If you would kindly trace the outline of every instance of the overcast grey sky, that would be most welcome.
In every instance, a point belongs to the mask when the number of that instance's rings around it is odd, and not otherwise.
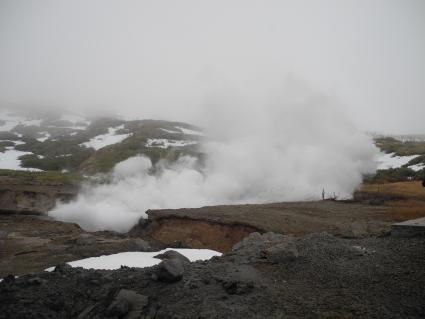
[[[335,99],[361,129],[397,133],[425,133],[425,0],[311,0],[281,1],[259,0],[169,1],[89,0],[80,1],[42,0],[0,0],[0,104],[4,106],[25,105],[29,106],[44,105],[77,109],[110,109],[120,113],[148,117],[194,121],[203,113],[197,104],[209,87],[237,88],[254,98],[262,91],[279,86],[283,79],[294,78]]]

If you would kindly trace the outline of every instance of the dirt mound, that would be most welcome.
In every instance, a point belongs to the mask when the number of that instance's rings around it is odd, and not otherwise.
[[[222,252],[226,252],[230,251],[234,244],[240,241],[251,233],[260,231],[263,232],[262,230],[256,227],[240,223],[229,223],[183,217],[166,216],[168,217],[151,220],[144,220],[135,227],[129,233],[130,236],[137,237],[150,238],[167,246],[174,245],[178,243],[185,246],[193,248],[207,248]]]
[[[216,318],[420,318],[425,316],[425,238],[414,238],[406,239],[389,237],[360,239],[341,239],[328,234],[313,234],[298,238],[269,233],[263,235],[253,233],[235,247],[233,251],[220,258],[214,258],[207,262],[182,263],[178,266],[179,276],[172,282],[157,280],[161,265],[143,269],[125,267],[115,271],[98,271],[60,266],[53,272],[6,278],[0,285],[0,318]]]
[[[0,277],[12,273],[16,275],[39,271],[59,263],[71,261],[83,258],[128,251],[136,251],[157,250],[155,243],[149,243],[139,238],[130,238],[125,235],[109,232],[88,233],[75,224],[61,222],[35,216],[11,215],[0,215]]]
[[[62,177],[66,181],[57,181],[52,178],[58,178],[53,173],[43,172],[34,172],[6,171],[10,175],[5,175],[5,170],[1,170],[0,175],[0,214],[15,214],[42,215],[54,207],[57,200],[64,201],[68,201],[75,197],[78,191],[78,185],[69,181]]]
[[[278,203],[251,205],[227,205],[185,209],[175,209],[151,210],[147,211],[148,220],[142,220],[128,233],[132,236],[148,237],[167,245],[177,242],[193,248],[210,248],[224,252],[230,251],[231,247],[252,232],[274,232],[299,236],[311,233],[325,231],[338,236],[349,237],[381,236],[389,233],[392,220],[388,214],[389,208],[381,206],[374,206],[360,203],[332,201],[313,201],[307,202]]]

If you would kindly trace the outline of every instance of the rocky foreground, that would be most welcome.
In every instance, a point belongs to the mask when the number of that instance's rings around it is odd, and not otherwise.
[[[215,257],[211,261],[189,263],[182,255],[169,253],[162,257],[163,263],[150,268],[122,268],[116,271],[96,271],[62,265],[56,267],[55,271],[38,273],[19,277],[9,276],[0,283],[0,318],[259,318],[423,318],[425,314],[425,238],[395,238],[390,236],[359,239],[341,239],[325,233],[317,233],[299,237],[294,237],[271,233],[253,233],[233,247],[232,251],[219,258]]]
[[[0,278],[9,274],[21,275],[33,272],[38,272],[55,265],[84,258],[129,251],[155,251],[168,247],[207,248],[222,252],[230,252],[233,246],[253,232],[265,233],[270,232],[300,236],[313,233],[324,232],[340,237],[353,238],[384,236],[390,234],[390,225],[398,221],[387,207],[347,202],[320,201],[316,202],[280,203],[257,205],[241,205],[213,206],[194,209],[187,209],[148,211],[148,219],[142,219],[127,235],[111,232],[87,232],[75,224],[52,220],[46,216],[14,214],[0,214]],[[402,220],[410,219],[405,215]]]

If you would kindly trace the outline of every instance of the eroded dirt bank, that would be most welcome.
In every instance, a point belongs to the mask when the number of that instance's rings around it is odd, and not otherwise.
[[[0,215],[0,278],[9,274],[19,275],[43,270],[56,264],[89,257],[126,251],[145,251],[156,248],[155,243],[149,243],[138,238],[130,238],[125,235],[109,232],[88,233],[75,224],[51,220],[37,216],[15,215]]]
[[[425,216],[425,189],[417,182],[397,184],[397,190],[389,193],[385,185],[378,185],[368,192],[364,191],[360,202],[344,202],[326,201],[266,204],[260,205],[237,205],[217,206],[189,209],[148,211],[149,220],[142,220],[127,234],[119,234],[112,232],[104,232],[90,233],[73,224],[50,220],[45,217],[0,214],[0,276],[11,274],[21,275],[30,272],[37,272],[61,262],[66,262],[87,257],[126,251],[147,250],[146,241],[149,241],[149,248],[176,247],[209,248],[223,252],[229,252],[232,246],[253,232],[265,233],[269,231],[300,236],[307,234],[325,231],[336,236],[350,238],[360,238],[370,236],[384,236],[389,234],[391,223],[419,217]]]
[[[17,278],[9,277],[0,283],[0,318],[213,318],[424,318],[425,311],[425,238],[389,238],[341,239],[328,234],[313,234],[296,238],[268,233],[263,235],[253,233],[224,257],[213,259],[207,262],[187,263],[173,259],[157,266],[143,269],[125,268],[115,271],[99,271],[58,267],[55,272],[34,274]],[[172,273],[167,277],[163,276],[166,268]]]
[[[140,223],[129,232],[129,236],[148,238],[160,242],[166,246],[181,245],[192,248],[207,248],[222,252],[230,251],[234,244],[240,241],[251,233],[256,232],[263,232],[263,230],[256,227],[245,224],[233,222],[223,222],[206,219],[182,217],[173,215],[161,218],[149,219]]]
[[[317,201],[313,202],[304,202],[282,203],[255,205],[228,205],[186,209],[151,210],[147,212],[149,217],[147,221],[143,220],[130,231],[130,235],[137,236],[149,237],[165,244],[180,242],[187,246],[197,248],[212,248],[224,252],[229,251],[233,245],[249,234],[256,231],[262,233],[269,231],[284,234],[291,234],[299,236],[311,233],[324,231],[338,236],[349,237],[378,236],[387,234],[393,221],[389,215],[387,207],[381,207],[356,203],[328,201]]]
[[[78,184],[58,182],[32,180],[30,175],[23,178],[19,178],[8,176],[0,176],[0,214],[17,214],[42,215],[53,208],[58,200],[65,201],[69,201],[77,195],[78,191]]]

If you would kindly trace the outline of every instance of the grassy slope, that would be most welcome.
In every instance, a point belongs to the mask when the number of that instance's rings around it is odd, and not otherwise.
[[[165,149],[145,146],[148,138],[158,138],[182,140],[198,140],[198,136],[184,134],[175,127],[183,127],[189,129],[199,130],[199,128],[185,123],[151,120],[124,121],[110,118],[95,119],[85,130],[78,130],[70,128],[52,127],[52,125],[71,125],[71,123],[61,123],[51,120],[46,120],[39,126],[18,126],[12,131],[24,135],[19,139],[26,143],[14,147],[18,150],[32,152],[33,154],[24,155],[20,157],[23,167],[30,168],[36,168],[48,171],[59,171],[66,170],[72,172],[90,174],[110,171],[116,163],[139,154],[146,154],[154,163],[161,159],[175,160],[182,154],[189,154],[195,156],[201,156],[195,146],[178,147]],[[132,133],[130,137],[119,143],[108,146],[97,151],[91,148],[80,145],[96,136],[107,133],[110,127],[114,127],[124,124],[124,128],[116,133],[121,134]],[[44,136],[44,132],[49,132],[51,139],[41,142],[36,139]],[[6,146],[12,146],[13,142],[4,142],[0,147],[0,152],[5,150]],[[15,134],[8,132],[0,132],[7,135],[2,137],[17,139]],[[172,130],[178,133],[170,133],[160,129]]]
[[[27,184],[36,185],[75,185],[79,183],[84,179],[81,175],[73,173],[63,173],[55,171],[34,172],[17,170],[0,169],[0,178],[2,181],[7,180],[9,183],[27,185]]]
[[[197,128],[183,123],[151,120],[129,122],[126,127],[134,134],[120,143],[114,144],[101,149],[94,154],[81,164],[80,168],[83,172],[88,173],[106,172],[111,170],[116,163],[137,155],[142,154],[150,158],[153,163],[157,162],[161,159],[166,159],[170,161],[175,161],[180,155],[190,155],[198,157],[202,157],[196,145],[189,145],[182,147],[170,147],[166,149],[162,148],[145,146],[148,138],[158,138],[182,140],[195,140],[200,137],[194,136],[189,136],[182,133],[176,134],[171,134],[158,128],[162,128],[170,130],[175,130],[175,126],[183,126],[189,128]]]
[[[390,137],[384,137],[382,138],[376,138],[375,141],[376,145],[385,153],[394,153],[399,156],[418,155],[425,155],[425,142],[422,141],[420,142],[409,141],[403,142]]]
[[[420,155],[413,159],[406,164],[399,168],[391,169],[379,170],[372,176],[365,177],[365,183],[382,183],[404,181],[410,178],[417,179],[425,179],[425,169],[418,171],[414,171],[407,166],[418,164],[425,164],[425,141],[417,142],[403,142],[390,137],[384,137],[382,138],[376,138],[375,141],[376,145],[385,153],[394,153],[399,156]]]
[[[389,208],[389,216],[393,218],[396,221],[400,221],[408,219],[420,218],[425,216],[425,189],[420,181],[412,181],[408,182],[401,182],[378,184],[366,184],[362,185],[361,190],[363,192],[378,194],[387,194],[402,196],[404,200],[388,201],[384,204]]]

